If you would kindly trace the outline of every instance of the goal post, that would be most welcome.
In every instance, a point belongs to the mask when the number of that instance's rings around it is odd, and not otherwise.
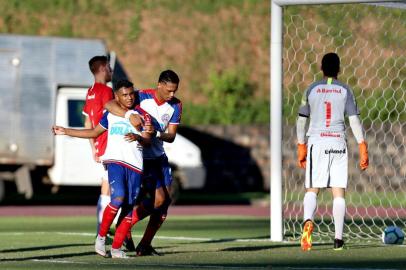
[[[402,70],[406,68],[405,56],[396,62],[397,51],[387,44],[381,44],[385,49],[377,52],[378,56],[361,50],[378,50],[377,48],[365,41],[352,40],[350,29],[335,29],[331,26],[322,22],[306,21],[298,15],[292,15],[291,22],[295,28],[298,24],[301,29],[296,29],[295,35],[300,36],[309,43],[321,40],[331,42],[330,46],[320,46],[313,44],[308,45],[312,50],[301,52],[296,51],[284,53],[284,33],[287,29],[284,25],[284,8],[295,5],[326,5],[364,4],[368,3],[373,4],[392,5],[387,2],[392,3],[394,8],[401,6],[406,7],[405,1],[364,0],[271,0],[270,70],[270,131],[271,147],[270,151],[271,161],[270,171],[271,179],[270,189],[271,219],[270,228],[272,241],[280,242],[285,239],[284,216],[284,201],[287,193],[286,188],[299,178],[285,183],[284,179],[288,177],[300,177],[303,183],[304,173],[292,168],[283,168],[285,145],[296,145],[295,132],[293,122],[296,115],[301,94],[306,89],[302,89],[304,83],[311,82],[316,76],[322,55],[330,51],[337,51],[341,58],[349,58],[342,61],[349,66],[343,66],[343,72],[338,76],[352,88],[358,79],[364,86],[372,88],[378,85],[382,92],[386,89],[384,84],[388,84],[392,89],[396,79],[400,79],[400,86],[392,96],[387,96],[397,105],[406,100],[406,95],[397,90],[406,85],[403,81],[406,77]],[[367,129],[367,141],[372,138],[368,137],[373,133],[377,141],[379,132],[384,133],[383,138],[389,132],[391,137],[396,137],[396,132],[400,133],[400,137],[406,135],[401,133],[404,128],[401,123],[403,115],[401,106],[387,113],[399,113],[401,117],[394,117],[387,121],[381,116],[379,111],[367,115],[368,121],[373,123],[375,119],[380,119],[381,131],[374,132],[372,124]],[[289,214],[295,213],[294,222],[289,223],[289,231],[295,236],[300,225],[301,205],[298,195],[293,193],[305,193],[303,186],[288,194],[295,197],[295,203]],[[358,102],[363,113],[367,106],[377,106],[380,93],[359,90],[355,95],[359,100],[359,97],[367,97],[362,103]],[[400,178],[406,174],[406,164],[404,160],[397,161],[400,165],[396,169],[400,171]],[[288,61],[291,69],[299,69],[288,73],[289,79],[285,78],[284,67]],[[359,63],[353,64],[352,55],[362,64],[375,66],[362,70]],[[399,37],[388,34],[387,39],[378,42],[396,42]],[[290,46],[302,48],[303,40],[290,41]],[[402,150],[399,144],[395,144],[392,150],[400,155]],[[289,99],[284,98],[286,87],[292,91],[298,91],[293,94],[289,93]],[[405,22],[394,22],[387,25],[406,27]],[[363,215],[357,212],[351,220],[363,219]],[[287,59],[291,56],[300,58],[295,62],[288,59],[282,60],[284,55]],[[290,121],[289,134],[284,134],[285,126]],[[331,226],[331,221],[326,219],[321,221],[327,227]],[[355,224],[354,229],[364,233],[364,229]],[[376,57],[376,60],[362,60],[361,57]],[[357,155],[351,146],[352,156],[351,162],[355,160],[355,155]],[[384,162],[375,165],[372,157],[371,166],[379,165],[382,170]],[[389,68],[395,75],[386,73],[384,68]],[[367,216],[370,210],[366,208],[362,210],[356,209],[352,211],[366,211]],[[370,231],[369,235],[376,238],[376,232]],[[307,23],[313,32],[308,34]],[[289,110],[288,116],[284,116],[283,111]],[[390,126],[390,131],[385,131],[386,125]],[[295,147],[291,147],[288,152],[295,151]],[[347,136],[351,137],[352,133],[347,131]],[[406,45],[404,37],[401,44]],[[296,77],[302,81],[297,84]],[[288,164],[293,159],[291,154]],[[362,187],[356,187],[354,193],[357,188],[362,191]],[[401,78],[393,78],[397,74]],[[302,75],[309,72],[310,76]],[[375,174],[380,170],[375,168]],[[370,211],[377,212],[378,208]],[[284,139],[291,141],[284,143]],[[392,130],[392,128],[401,130],[400,131]],[[385,101],[382,109],[385,109]],[[350,167],[356,166],[350,163]],[[374,176],[369,175],[370,180]],[[405,34],[402,31],[399,35]],[[404,18],[402,13],[400,18]],[[355,45],[350,43],[355,41]],[[385,224],[384,220],[380,223]]]

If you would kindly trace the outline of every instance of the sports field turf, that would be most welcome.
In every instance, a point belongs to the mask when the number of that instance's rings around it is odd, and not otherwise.
[[[259,218],[205,216],[173,216],[168,218],[153,243],[157,250],[165,255],[158,257],[133,257],[127,260],[106,258],[95,255],[93,243],[95,235],[94,217],[84,217],[0,217],[0,269],[116,269],[270,269],[271,244],[269,240],[269,219]],[[147,223],[142,222],[132,229],[136,242]]]
[[[353,269],[406,269],[406,246],[386,246],[377,241],[366,241],[358,240],[347,243],[348,250],[334,251],[331,243],[316,243],[312,251],[302,252],[298,244],[293,242],[273,243],[269,241],[269,218],[205,216],[171,216],[154,241],[154,246],[165,255],[161,257],[133,257],[127,260],[103,258],[93,252],[94,228],[94,216],[84,217],[0,217],[0,269],[103,269],[268,269],[321,269],[330,270]],[[146,224],[142,222],[134,228],[133,233],[137,241]]]

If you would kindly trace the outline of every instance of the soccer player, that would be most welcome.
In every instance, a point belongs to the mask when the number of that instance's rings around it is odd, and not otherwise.
[[[348,156],[346,140],[344,116],[348,116],[350,126],[359,146],[360,158],[359,169],[366,170],[369,164],[367,146],[363,134],[363,129],[359,117],[359,111],[353,93],[349,87],[336,79],[340,69],[340,59],[336,53],[328,53],[322,57],[321,69],[325,78],[312,84],[304,93],[297,121],[298,161],[299,168],[306,168],[306,176],[305,185],[306,191],[303,202],[304,210],[304,222],[301,240],[301,247],[304,252],[312,249],[312,243],[313,219],[317,204],[317,198],[320,188],[331,188],[333,196],[333,214],[335,230],[334,250],[340,250],[344,248],[343,229],[346,209],[345,198],[345,191],[347,186],[348,170]],[[307,145],[305,139],[305,125],[310,116],[310,122],[307,134],[308,138]]]
[[[136,202],[140,191],[141,179],[141,174],[143,170],[143,159],[142,146],[150,145],[150,130],[148,126],[141,132],[134,128],[127,119],[105,112],[98,125],[92,129],[72,129],[54,126],[53,131],[55,135],[65,135],[83,138],[94,138],[108,130],[108,137],[106,150],[102,158],[103,164],[107,167],[109,183],[111,188],[111,200],[104,212],[101,225],[95,243],[95,251],[102,256],[106,256],[105,241],[107,233],[119,209],[125,217],[118,225],[113,241],[111,251],[112,258],[127,258],[126,254],[120,249],[132,225],[132,210]],[[124,111],[134,107],[135,95],[133,84],[126,80],[118,82],[115,89],[115,99],[119,105]],[[130,141],[125,138],[130,136],[134,139]]]
[[[82,112],[85,116],[85,129],[91,129],[97,126],[105,111],[104,106],[107,102],[113,99],[113,90],[106,84],[112,80],[112,71],[107,56],[95,56],[89,60],[89,68],[94,77],[94,83],[90,89],[89,87],[86,97],[86,101]],[[90,138],[90,143],[94,160],[100,171],[101,183],[101,194],[98,201],[97,208],[97,232],[98,234],[105,207],[110,203],[110,188],[108,182],[107,172],[101,163],[100,157],[104,154],[107,142],[107,133],[103,132],[96,139]],[[136,115],[132,117],[133,125],[139,127],[141,124],[141,119]],[[131,237],[125,242],[129,248],[133,247],[135,248]]]
[[[82,112],[85,116],[85,129],[91,129],[97,126],[104,113],[104,104],[112,99],[113,99],[113,90],[106,84],[112,80],[112,72],[107,56],[95,56],[89,60],[89,67],[94,77],[94,84],[88,90],[84,107]],[[107,141],[107,133],[102,133],[97,138],[89,140],[91,147],[94,161],[96,162],[100,172],[101,182],[101,194],[100,194],[97,206],[97,233],[98,233],[104,210],[110,201],[110,192],[107,177],[107,173],[100,162],[100,157],[104,154]]]
[[[163,142],[173,142],[176,136],[178,126],[180,123],[182,111],[182,106],[181,101],[174,97],[180,81],[178,76],[173,70],[164,70],[159,76],[157,88],[153,89],[141,90],[138,92],[140,107],[150,115],[152,119],[152,124],[156,132],[152,135],[151,146],[143,148],[144,165],[143,184],[150,194],[153,199],[153,205],[149,207],[149,200],[144,200],[140,207],[139,211],[134,211],[133,218],[133,223],[144,218],[151,213],[150,219],[143,237],[136,249],[137,256],[152,255],[161,255],[152,248],[151,243],[156,233],[165,220],[167,215],[168,208],[171,202],[170,191],[172,180],[171,169],[163,147]],[[108,111],[122,117],[132,118],[131,111],[127,113],[118,106],[115,101],[110,101],[104,106]]]

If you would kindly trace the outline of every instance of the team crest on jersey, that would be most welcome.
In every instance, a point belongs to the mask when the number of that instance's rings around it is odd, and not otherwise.
[[[169,114],[165,114],[161,116],[162,123],[163,122],[165,123],[169,122],[170,118]]]

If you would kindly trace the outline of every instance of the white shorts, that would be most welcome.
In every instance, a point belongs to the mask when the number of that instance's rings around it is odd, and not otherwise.
[[[100,184],[101,184],[103,180],[108,180],[108,173],[103,164],[101,163],[99,163],[95,162],[95,164],[97,172],[98,177],[100,180]]]
[[[348,153],[345,141],[340,141],[336,142],[323,142],[309,143],[308,146],[306,169],[306,173],[305,188],[327,188],[332,187],[347,188],[348,172]]]

